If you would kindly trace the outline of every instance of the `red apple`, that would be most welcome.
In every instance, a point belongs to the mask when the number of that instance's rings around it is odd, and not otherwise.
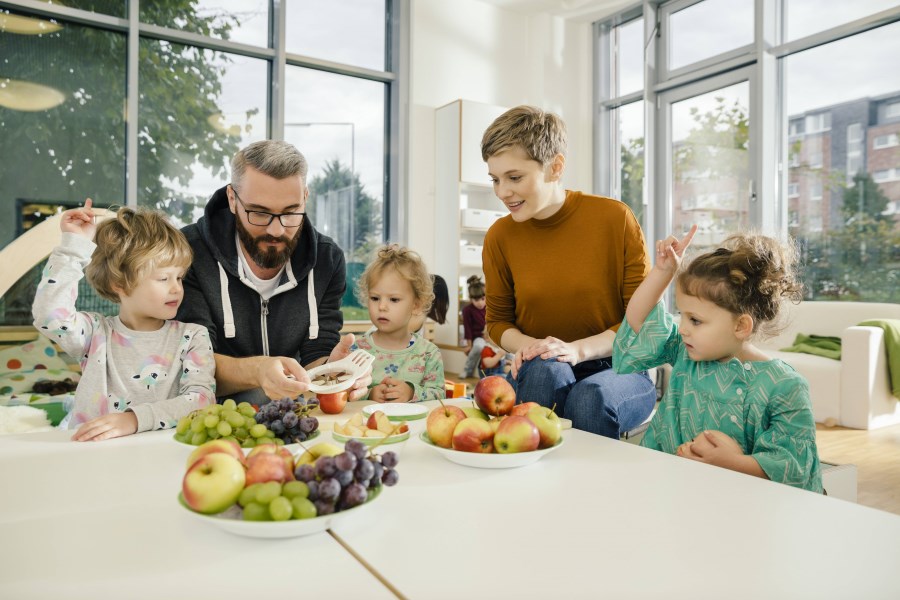
[[[494,449],[493,443],[494,433],[492,428],[489,422],[475,417],[468,417],[459,422],[454,431],[452,439],[452,448],[459,451],[479,453],[491,453]]]
[[[338,414],[342,412],[349,398],[349,390],[345,390],[343,391],[325,394],[317,394],[317,398],[319,402],[319,406],[322,411],[327,414]]]
[[[516,415],[507,417],[500,423],[494,436],[494,445],[498,453],[506,453],[529,452],[537,449],[540,441],[540,436],[537,426],[526,417]]]
[[[182,495],[186,504],[194,511],[206,514],[213,514],[221,512],[233,505],[244,487],[246,480],[244,465],[234,457],[224,452],[214,452],[201,457],[192,464],[183,478]]]
[[[277,481],[281,483],[294,480],[292,468],[286,464],[284,459],[281,455],[272,453],[262,453],[248,458],[248,466],[246,474],[246,485],[250,485],[254,483],[262,483],[270,481]]]
[[[189,456],[187,463],[188,468],[197,460],[202,457],[212,453],[225,453],[237,459],[242,465],[246,466],[245,456],[239,444],[233,440],[216,439],[205,443],[194,449]]]
[[[434,409],[429,413],[426,423],[426,430],[429,437],[435,445],[445,448],[450,448],[452,443],[453,434],[457,424],[466,418],[466,416],[462,409],[456,406],[444,405]]]
[[[252,457],[262,454],[274,454],[282,457],[290,470],[293,471],[294,459],[292,453],[286,447],[271,443],[266,443],[255,446],[247,456],[248,465]]]
[[[535,402],[525,402],[520,404],[516,404],[511,410],[510,415],[526,416],[531,409],[537,407],[538,409],[541,405]]]
[[[526,416],[537,428],[539,432],[540,438],[539,448],[546,448],[554,446],[562,436],[562,424],[558,415],[552,409],[545,407],[539,406],[530,410]]]
[[[481,410],[488,414],[497,416],[509,414],[515,404],[515,391],[503,376],[494,375],[481,379],[476,386],[473,395],[475,402]]]

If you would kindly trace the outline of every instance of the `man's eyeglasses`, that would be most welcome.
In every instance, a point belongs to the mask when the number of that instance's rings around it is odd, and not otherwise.
[[[243,208],[247,216],[248,221],[251,225],[258,226],[268,226],[272,223],[273,219],[278,218],[282,226],[286,228],[295,228],[301,226],[306,213],[302,212],[276,214],[263,211],[248,210],[232,184],[232,190],[236,198]]]

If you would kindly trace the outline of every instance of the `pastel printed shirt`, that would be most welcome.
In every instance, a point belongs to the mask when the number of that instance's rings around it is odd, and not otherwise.
[[[387,375],[411,383],[414,390],[412,401],[414,402],[441,399],[445,397],[443,364],[440,352],[436,345],[416,333],[412,334],[413,343],[403,350],[389,350],[378,347],[373,340],[373,332],[369,331],[356,341],[353,347],[362,349],[374,355],[375,359],[372,369],[372,382],[370,389],[381,382]]]
[[[815,434],[815,427],[807,381],[791,367],[780,360],[739,362],[736,358],[726,362],[693,360],[688,356],[672,317],[660,302],[648,316],[638,334],[624,320],[614,341],[613,366],[616,373],[633,373],[668,363],[673,368],[666,393],[642,440],[641,445],[674,454],[680,444],[693,440],[703,430],[718,430],[736,440],[745,453],[753,456],[770,480],[818,492],[823,491]]]
[[[173,427],[179,418],[197,409],[215,402],[215,363],[208,332],[204,326],[168,320],[160,330],[150,332],[129,330],[117,316],[107,317],[94,313],[76,311],[77,287],[96,245],[84,237],[63,232],[62,244],[51,253],[36,294],[33,309],[35,327],[81,363],[82,375],[75,394],[74,404],[64,425],[74,429],[87,421],[106,414],[131,410],[137,416],[138,432]]]

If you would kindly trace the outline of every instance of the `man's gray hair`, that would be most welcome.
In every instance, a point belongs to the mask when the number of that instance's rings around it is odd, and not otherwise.
[[[299,175],[305,186],[308,170],[308,164],[304,156],[292,145],[286,142],[277,140],[263,140],[252,144],[237,152],[231,162],[231,184],[239,188],[247,166],[271,177],[280,180]]]

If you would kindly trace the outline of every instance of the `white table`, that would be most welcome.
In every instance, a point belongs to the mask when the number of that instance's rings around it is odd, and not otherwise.
[[[327,533],[285,540],[250,539],[235,536],[194,520],[176,502],[190,447],[174,442],[171,429],[97,443],[69,443],[70,432],[59,431],[0,437],[0,599],[52,598],[210,598],[327,597],[393,598],[397,597]]]
[[[366,519],[351,519],[334,529],[360,560],[326,534],[285,540],[255,540],[233,536],[194,520],[175,503],[189,447],[175,443],[168,430],[98,443],[70,444],[67,431],[0,437],[0,598],[249,598],[284,592],[294,596],[393,598],[392,592],[365,568],[367,564],[406,598],[574,598],[618,595],[630,598],[900,598],[900,517],[576,431],[567,431],[565,445],[534,465],[512,470],[483,470],[453,465],[415,438],[424,429],[424,420],[411,422],[411,440],[394,448],[400,452],[400,484],[384,491]],[[365,404],[355,402],[342,415],[320,417],[325,441],[335,421],[343,421]]]
[[[338,534],[408,598],[591,598],[606,597],[690,599],[709,598],[900,598],[900,517],[895,515],[574,430],[565,431],[565,445],[533,465],[511,470],[484,470],[454,465],[415,439],[408,442],[400,454],[400,483],[383,495],[376,522],[336,528]]]

